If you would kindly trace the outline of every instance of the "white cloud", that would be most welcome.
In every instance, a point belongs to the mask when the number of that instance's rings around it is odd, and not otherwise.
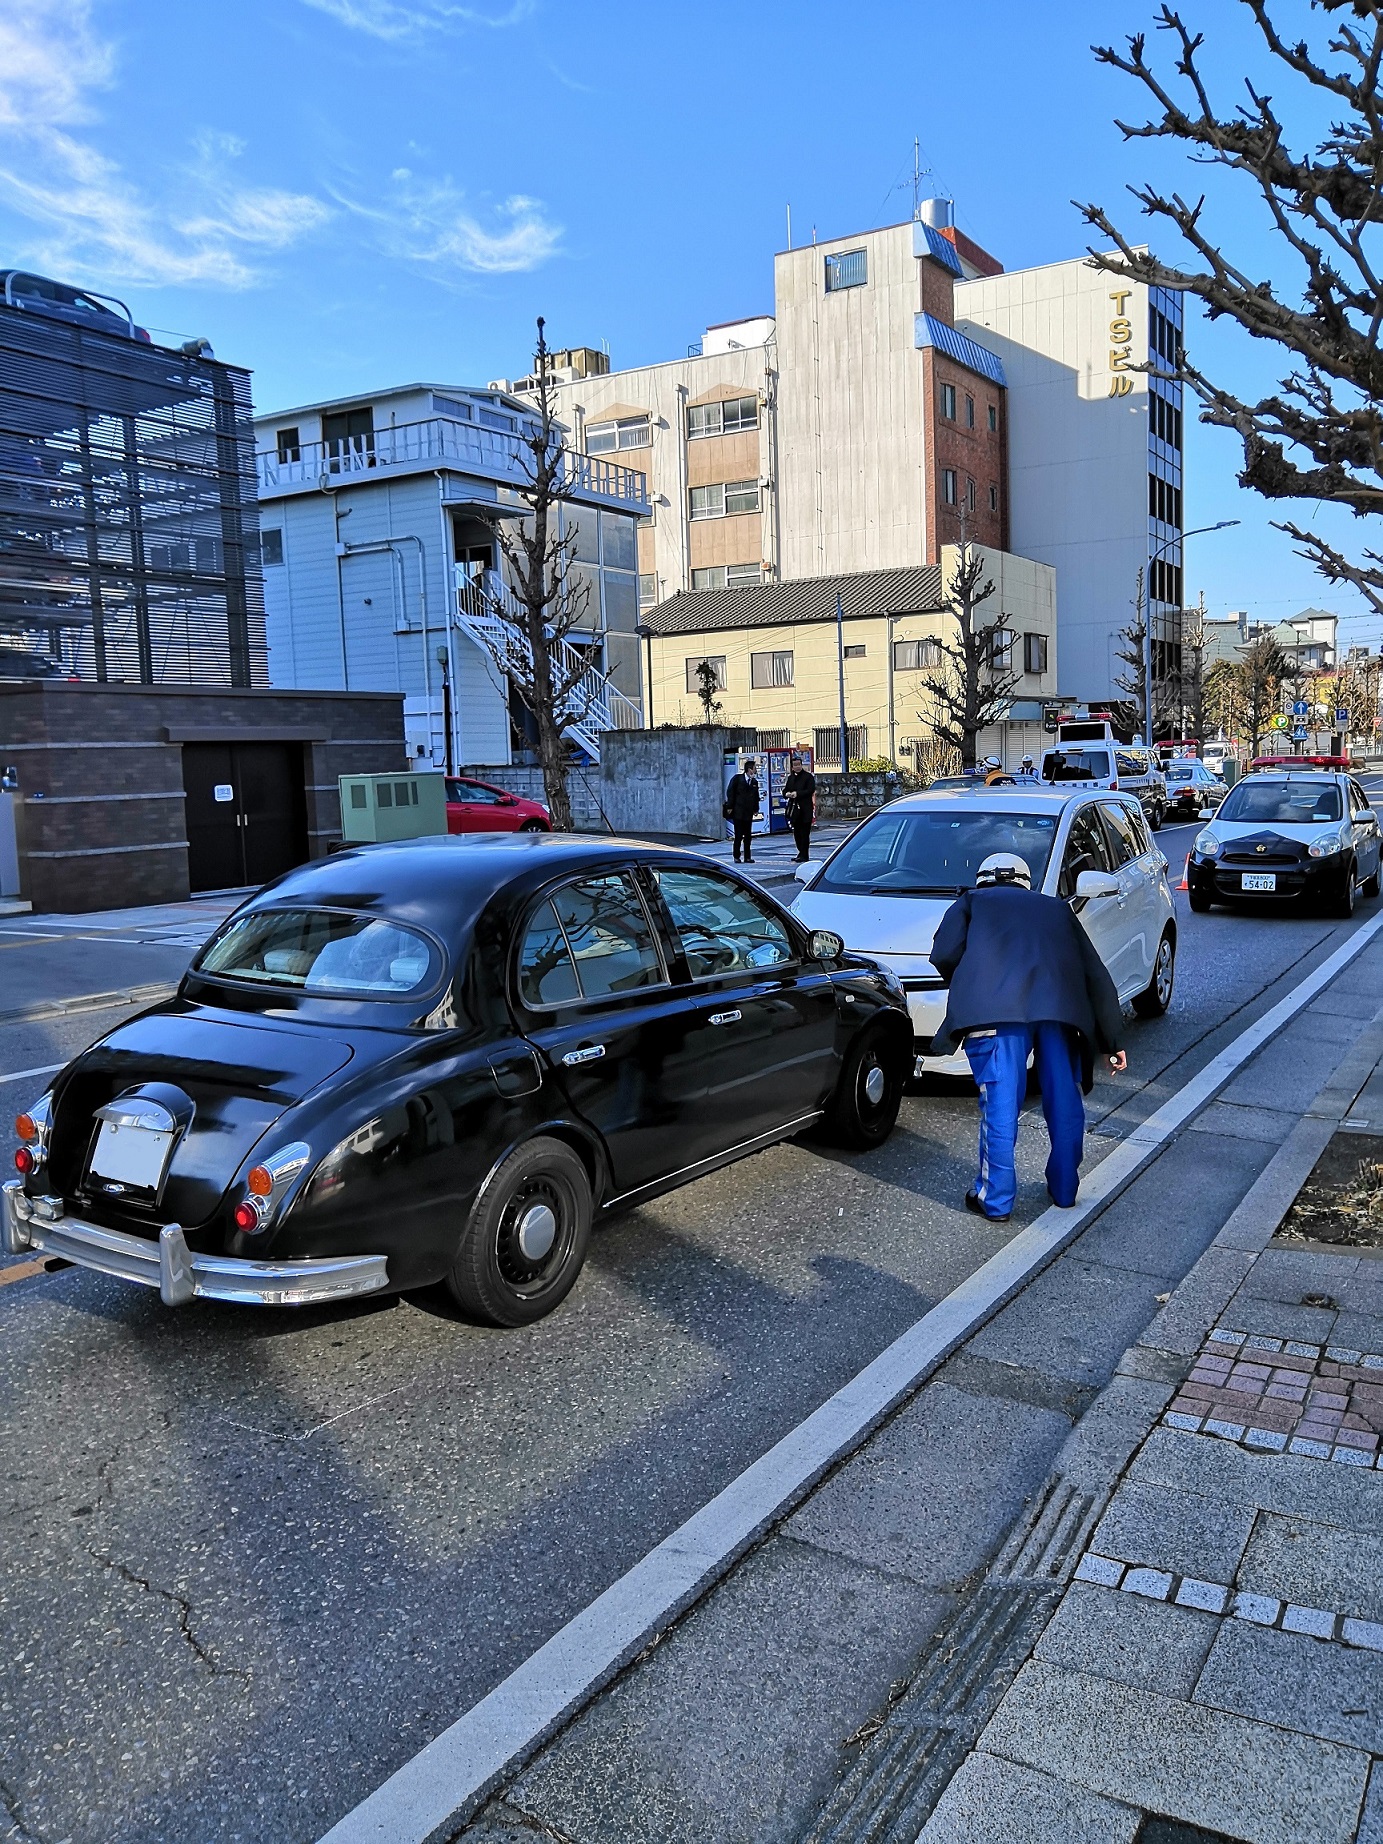
[[[417,36],[428,31],[466,24],[501,29],[517,24],[533,12],[533,0],[517,0],[497,10],[449,4],[444,0],[341,0],[304,0],[305,4],[330,15],[349,28],[383,40],[399,40]]]
[[[464,194],[449,181],[423,183],[407,169],[394,170],[395,201],[384,209],[349,202],[349,208],[379,225],[378,235],[392,255],[440,270],[453,269],[490,274],[521,272],[537,268],[557,251],[563,230],[548,219],[541,201],[520,194],[509,197],[492,210],[488,224],[467,208]]]
[[[171,181],[180,203],[150,200],[81,132],[95,123],[95,96],[114,81],[114,49],[96,33],[90,0],[0,0],[0,201],[31,226],[22,259],[68,279],[103,287],[193,282],[239,289],[258,279],[247,252],[282,249],[314,229],[330,215],[326,205],[310,196],[236,184],[230,166],[244,148],[234,136],[200,136],[194,161]]]

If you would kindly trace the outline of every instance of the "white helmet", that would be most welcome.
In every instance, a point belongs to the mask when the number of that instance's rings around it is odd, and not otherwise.
[[[985,757],[983,765],[986,769],[993,770],[1002,768],[1002,763],[999,757],[995,755]]]
[[[978,867],[976,879],[978,888],[1004,884],[1031,888],[1031,871],[1027,862],[1019,855],[1007,852],[996,852],[985,858]]]
[[[1031,754],[1025,753],[1021,759],[1021,766],[1026,768],[1034,766],[1034,759]]]

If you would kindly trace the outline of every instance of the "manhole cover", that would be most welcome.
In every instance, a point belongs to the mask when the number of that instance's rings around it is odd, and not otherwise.
[[[1224,1834],[1213,1832],[1192,1824],[1149,1815],[1137,1835],[1136,1844],[1243,1844],[1243,1840],[1234,1839]]]

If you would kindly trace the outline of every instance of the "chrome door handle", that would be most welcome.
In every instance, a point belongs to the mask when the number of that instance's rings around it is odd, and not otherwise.
[[[600,1044],[574,1050],[563,1055],[562,1061],[565,1066],[572,1066],[582,1064],[603,1058],[606,1053],[604,1044]]]
[[[742,1014],[740,1010],[736,1009],[728,1011],[711,1014],[709,1020],[710,1024],[714,1026],[728,1025],[741,1020]]]

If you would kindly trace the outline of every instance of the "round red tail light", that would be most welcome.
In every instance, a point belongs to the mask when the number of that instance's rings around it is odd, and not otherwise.
[[[14,1162],[17,1171],[22,1175],[27,1175],[35,1169],[37,1162],[33,1153],[26,1147],[21,1147],[15,1151]]]
[[[17,1136],[21,1141],[30,1142],[39,1139],[39,1127],[30,1114],[22,1113],[15,1118],[15,1129]]]
[[[251,1233],[259,1227],[259,1212],[251,1202],[244,1200],[236,1207],[233,1219],[237,1228],[244,1233]]]

